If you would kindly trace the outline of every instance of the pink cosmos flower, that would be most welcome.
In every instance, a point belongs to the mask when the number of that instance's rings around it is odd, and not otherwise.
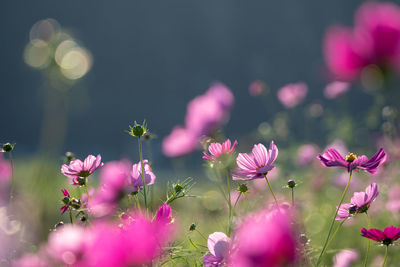
[[[235,142],[231,146],[231,142],[228,138],[226,141],[221,144],[216,142],[209,145],[208,149],[210,153],[209,155],[205,152],[202,153],[204,154],[203,159],[210,161],[216,162],[220,160],[219,157],[223,155],[227,155],[233,153],[238,143],[235,139]]]
[[[139,190],[143,187],[142,175],[142,171],[141,162],[137,162],[139,163],[132,165],[131,178],[130,185],[132,192],[135,192]],[[146,185],[151,185],[155,183],[156,177],[154,173],[152,171],[151,167],[148,162],[148,160],[143,160],[144,172],[145,181]]]
[[[100,175],[100,183],[105,192],[103,193],[108,194],[107,199],[112,199],[116,201],[123,193],[127,186],[130,180],[130,173],[132,164],[127,160],[120,161],[115,161],[107,162],[101,170]]]
[[[347,218],[358,213],[362,213],[367,212],[370,206],[375,200],[379,194],[379,190],[377,184],[374,182],[366,188],[365,192],[356,192],[354,193],[350,203],[346,203],[341,205],[338,211],[338,216],[334,219],[338,220],[342,220]]]
[[[259,178],[264,178],[265,175],[275,167],[273,164],[276,159],[278,155],[278,149],[272,140],[268,151],[265,146],[261,144],[255,145],[254,146],[251,154],[239,153],[237,158],[237,162],[238,168],[233,172],[232,176],[233,180],[251,180]]]
[[[79,184],[79,179],[77,178],[85,178],[89,176],[104,164],[101,161],[101,156],[99,155],[96,157],[92,155],[90,155],[82,162],[81,160],[77,159],[70,162],[69,165],[64,164],[61,168],[61,172],[67,177],[72,179],[72,184],[77,185]]]
[[[164,201],[163,205],[159,206],[158,212],[157,212],[155,220],[160,223],[164,223],[166,224],[171,222],[172,221],[171,212],[171,207],[167,204]]]
[[[305,144],[301,146],[300,146],[297,153],[297,163],[302,166],[308,165],[310,163],[315,159],[315,157],[318,153],[318,147],[314,144]]]
[[[61,214],[64,214],[68,209],[69,205],[68,205],[70,197],[70,195],[67,189],[66,190],[65,188],[61,190],[64,196],[63,200],[64,206],[60,208],[61,212]]]
[[[214,233],[209,235],[207,244],[209,251],[210,252],[203,256],[203,265],[206,267],[213,267],[226,266],[226,261],[228,254],[230,243],[231,242],[230,238],[225,235],[224,233],[220,232],[216,232]]]
[[[196,97],[188,103],[185,119],[185,126],[176,126],[173,130],[170,135],[163,140],[162,147],[163,152],[166,156],[171,157],[183,156],[184,155],[193,152],[197,147],[200,139],[204,136],[209,136],[223,124],[227,122],[229,118],[229,114],[234,102],[234,96],[227,86],[221,83],[214,83],[205,94]]]
[[[303,101],[307,94],[308,90],[308,88],[306,84],[302,82],[297,83],[289,84],[285,86],[278,90],[277,97],[278,95],[278,99],[284,107],[289,108],[293,108],[298,105]]]
[[[185,155],[195,151],[199,143],[197,135],[193,133],[185,128],[180,126],[176,126],[168,136],[163,139],[162,144],[162,150],[164,154],[168,157],[177,157]]]
[[[376,65],[385,70],[393,70],[398,72],[400,68],[400,9],[396,4],[388,2],[378,2],[368,1],[361,6],[357,11],[355,17],[355,29],[339,26],[332,27],[327,31],[324,42],[324,51],[326,64],[333,75],[337,78],[344,80],[353,80],[357,78],[365,67],[372,64]]]
[[[359,255],[355,250],[349,250],[345,249],[347,250],[342,250],[334,256],[334,263],[333,267],[349,267],[352,262],[358,259]]]
[[[334,99],[344,94],[349,90],[350,86],[350,84],[346,82],[336,81],[331,83],[330,83],[325,87],[324,92],[324,96],[328,99]]]
[[[362,236],[367,238],[378,242],[382,242],[383,245],[387,245],[387,246],[391,244],[395,241],[400,238],[400,228],[394,227],[393,225],[387,227],[382,231],[378,229],[370,229],[368,230],[364,228],[361,229],[361,234]]]
[[[60,264],[74,266],[80,262],[85,251],[85,229],[77,225],[64,225],[64,226],[51,233],[48,240],[47,247],[47,252],[50,257],[56,262]]]
[[[317,157],[325,167],[336,167],[344,169],[347,169],[348,172],[355,171],[363,170],[367,171],[372,174],[376,174],[378,167],[386,161],[386,153],[382,148],[370,159],[364,155],[357,157],[354,153],[349,153],[345,158],[341,156],[337,150],[332,147],[324,152],[324,154]]]
[[[291,222],[289,214],[275,210],[263,211],[255,215],[251,215],[245,219],[234,233],[230,248],[230,254],[227,265],[234,267],[263,266],[268,266],[272,267],[285,266],[295,263],[297,256],[297,242],[295,230]]]

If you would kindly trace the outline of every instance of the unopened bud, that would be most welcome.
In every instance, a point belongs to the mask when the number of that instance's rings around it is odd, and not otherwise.
[[[13,149],[15,144],[12,144],[8,142],[2,145],[2,152],[11,152]]]
[[[196,230],[196,224],[194,223],[193,222],[190,226],[189,230],[192,231]]]
[[[243,194],[248,192],[248,188],[246,184],[240,184],[237,189],[240,193],[244,193]]]
[[[297,184],[296,183],[294,180],[289,180],[287,184],[289,188],[293,188],[296,187]]]

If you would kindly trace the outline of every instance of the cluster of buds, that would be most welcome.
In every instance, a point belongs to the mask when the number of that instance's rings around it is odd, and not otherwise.
[[[79,210],[81,207],[81,201],[78,199],[71,197],[67,189],[63,189],[61,190],[64,196],[62,199],[64,206],[59,209],[62,211],[62,214],[69,209]]]

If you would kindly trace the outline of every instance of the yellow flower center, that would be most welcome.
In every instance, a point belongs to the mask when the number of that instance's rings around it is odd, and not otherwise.
[[[348,155],[346,155],[345,159],[346,161],[351,163],[352,162],[356,159],[357,159],[357,155],[352,153],[348,153]]]

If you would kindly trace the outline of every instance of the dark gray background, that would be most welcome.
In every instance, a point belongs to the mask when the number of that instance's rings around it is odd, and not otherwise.
[[[152,131],[159,136],[154,146],[156,158],[160,153],[160,142],[170,131],[174,125],[183,123],[187,102],[207,89],[210,83],[216,80],[222,81],[232,89],[236,99],[235,107],[225,131],[233,138],[249,131],[267,118],[262,105],[247,93],[248,85],[255,79],[265,80],[272,89],[270,96],[276,98],[276,89],[290,82],[304,81],[310,85],[309,99],[322,99],[322,89],[327,81],[321,49],[324,32],[333,22],[352,26],[354,10],[364,1],[347,1],[292,0],[272,1],[217,0],[109,1],[42,0],[28,1],[14,0],[0,2],[0,80],[1,96],[0,115],[1,121],[0,142],[11,140],[18,142],[19,151],[32,152],[37,151],[43,112],[43,98],[40,92],[43,82],[39,71],[30,68],[23,62],[22,55],[25,46],[29,39],[29,30],[34,23],[44,18],[54,18],[64,27],[70,29],[92,53],[94,60],[93,68],[72,93],[65,150],[71,150],[83,155],[90,153],[104,153],[106,159],[117,158],[135,148],[134,141],[124,131],[132,121],[146,118]],[[276,108],[283,109],[278,103]]]

